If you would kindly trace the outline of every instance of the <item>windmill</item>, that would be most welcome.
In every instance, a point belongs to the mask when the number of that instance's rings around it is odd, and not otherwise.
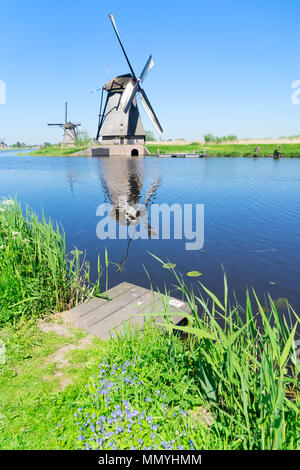
[[[101,96],[100,111],[96,141],[101,135],[103,144],[145,144],[145,132],[141,120],[137,104],[136,98],[138,95],[145,111],[153,125],[159,134],[163,132],[162,128],[145,92],[141,85],[154,64],[151,54],[146,64],[139,77],[137,77],[128,58],[118,32],[114,17],[111,13],[109,16],[118,40],[130,70],[130,73],[116,77],[104,85]],[[102,112],[103,92],[107,91],[106,101]]]
[[[65,106],[65,122],[63,123],[51,123],[47,125],[50,126],[58,126],[64,129],[64,133],[63,142],[64,144],[71,145],[75,144],[76,141],[78,137],[78,134],[77,127],[81,125],[82,124],[76,124],[68,120],[67,114],[68,110],[68,106],[66,101]]]
[[[2,149],[7,148],[7,144],[6,144],[4,139],[0,139],[0,148]]]

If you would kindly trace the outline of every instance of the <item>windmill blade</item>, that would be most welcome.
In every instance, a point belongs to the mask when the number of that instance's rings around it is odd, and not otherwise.
[[[145,78],[148,74],[151,69],[154,65],[154,62],[151,55],[150,56],[145,65],[141,73],[139,78],[137,80],[135,85],[133,85],[130,81],[127,85],[121,99],[121,104],[125,112],[126,113],[127,113],[136,95],[140,90],[140,83],[144,81]]]
[[[152,58],[152,56],[151,54],[140,76],[140,80],[142,84],[144,80],[145,79],[149,72],[154,66],[154,62]]]
[[[141,88],[140,87],[140,91],[141,95],[140,96],[141,102],[148,117],[159,134],[163,134],[163,130],[153,109],[146,95],[145,91]]]
[[[136,80],[136,76],[134,72],[130,62],[123,45],[118,32],[113,14],[110,14],[109,17],[113,26],[115,32],[121,47],[125,57],[130,69],[132,75],[134,79],[135,80]]]
[[[140,89],[139,81],[137,81],[133,88],[131,95],[128,101],[124,110],[125,113],[127,113],[131,106],[134,99],[136,95]]]
[[[131,96],[134,89],[134,85],[132,81],[130,80],[126,86],[126,87],[123,93],[122,92],[121,102],[120,102],[123,109],[125,109],[126,108]]]

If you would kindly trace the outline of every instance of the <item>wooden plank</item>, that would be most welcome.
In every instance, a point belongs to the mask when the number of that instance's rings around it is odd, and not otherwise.
[[[123,323],[134,325],[141,329],[146,319],[150,319],[152,313],[161,313],[161,316],[153,316],[152,319],[156,322],[163,323],[163,313],[170,311],[172,314],[177,313],[177,315],[172,315],[172,320],[175,325],[184,319],[183,312],[188,313],[190,310],[188,304],[185,302],[172,298],[165,299],[160,293],[148,290],[135,302],[131,302],[124,307],[116,311],[105,319],[101,320],[90,329],[90,333],[103,338],[108,338],[113,330],[122,327]],[[145,316],[140,316],[141,314],[145,314]],[[166,305],[168,301],[169,306]]]
[[[103,338],[106,338],[110,336],[110,332],[116,328],[122,325],[123,322],[127,322],[132,319],[138,314],[143,312],[146,309],[150,309],[150,306],[153,302],[153,296],[151,291],[145,290],[143,295],[134,300],[120,308],[110,315],[106,317],[92,326],[89,330],[90,333]],[[141,326],[144,321],[143,317],[136,317],[135,319]]]
[[[146,290],[145,288],[132,285],[132,286],[123,293],[117,297],[113,300],[102,303],[98,307],[87,314],[79,318],[77,323],[81,328],[89,330],[91,326],[95,324],[119,310],[123,307],[131,303],[144,294]]]
[[[76,326],[82,328],[89,333],[105,339],[109,337],[114,330],[122,331],[124,323],[134,325],[139,329],[143,329],[145,319],[150,319],[152,313],[161,314],[152,316],[153,320],[158,323],[164,323],[164,312],[170,312],[173,323],[176,324],[180,322],[184,319],[184,313],[190,313],[190,309],[188,303],[158,292],[154,292],[148,289],[124,282],[105,292],[110,300],[95,298],[70,310],[67,314],[70,314]]]
[[[73,320],[77,322],[79,318],[98,308],[103,305],[105,305],[108,301],[105,299],[95,297],[86,302],[85,302],[70,310],[69,313]],[[128,290],[133,285],[126,282],[124,282],[112,288],[104,293],[112,300],[116,298],[120,295]]]

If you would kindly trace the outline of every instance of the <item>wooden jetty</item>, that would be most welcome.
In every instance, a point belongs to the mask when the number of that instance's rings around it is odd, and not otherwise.
[[[194,153],[196,152],[190,153],[178,153],[180,152],[166,154],[160,152],[160,149],[158,149],[157,153],[157,157],[162,158],[166,157],[167,158],[205,158],[206,156],[206,150],[204,150],[204,153]]]
[[[158,323],[162,322],[164,314],[168,311],[172,313],[172,320],[174,324],[183,323],[185,318],[184,313],[190,313],[190,309],[188,303],[155,291],[150,290],[127,282],[123,282],[107,291],[105,293],[109,300],[102,298],[94,298],[68,311],[66,314],[71,323],[93,335],[97,336],[104,339],[108,339],[115,330],[121,332],[124,324],[130,324],[142,330],[145,318],[150,318],[152,314],[157,314],[152,316],[153,320]],[[142,315],[150,314],[146,316]]]

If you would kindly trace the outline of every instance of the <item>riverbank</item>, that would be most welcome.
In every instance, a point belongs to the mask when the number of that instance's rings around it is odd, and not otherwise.
[[[205,150],[207,157],[266,157],[279,156],[292,158],[295,157],[300,157],[300,143],[269,144],[222,144],[206,145],[199,143],[169,145],[165,143],[161,144],[146,144],[146,147],[152,155],[156,156],[158,152],[161,154],[174,154],[178,153],[197,154],[203,154]],[[73,156],[77,153],[86,150],[89,146],[63,147],[56,147],[52,146],[43,148],[30,152],[29,155],[38,156]]]
[[[224,276],[224,296],[221,300],[199,283],[199,292],[191,293],[182,278],[170,267],[179,293],[190,305],[187,327],[176,327],[176,333],[184,332],[183,338],[172,333],[174,328],[168,321],[173,312],[165,310],[164,331],[155,327],[147,315],[143,333],[127,327],[123,335],[118,334],[106,342],[67,325],[67,313],[59,314],[87,297],[100,292],[89,284],[88,265],[83,268],[81,254],[76,249],[67,263],[63,232],[44,219],[40,222],[29,208],[25,217],[16,201],[2,201],[0,215],[0,316],[0,378],[0,448],[6,449],[295,449],[300,447],[299,417],[300,413],[299,367],[294,344],[299,319],[286,303],[285,308],[293,320],[294,326],[282,320],[271,298],[263,307],[255,296],[252,301],[247,293],[245,306],[228,304],[228,285]]]
[[[66,147],[58,146],[52,146],[41,148],[37,150],[30,152],[29,155],[36,156],[71,156],[88,148],[88,145],[80,145],[78,146],[70,146]]]
[[[291,144],[289,143],[277,145],[273,144],[222,144],[206,145],[198,143],[192,143],[187,145],[160,145],[158,144],[154,145],[148,144],[147,147],[151,154],[156,155],[158,152],[162,154],[190,153],[203,154],[206,150],[206,157],[267,157],[271,156],[294,157],[300,157],[300,144]]]

